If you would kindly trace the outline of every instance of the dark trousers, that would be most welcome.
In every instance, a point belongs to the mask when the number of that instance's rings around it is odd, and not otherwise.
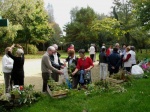
[[[51,74],[49,73],[42,73],[43,85],[42,91],[45,92],[47,92],[47,83]]]
[[[109,71],[110,75],[114,74],[119,72],[119,68],[115,68],[115,69],[110,68]]]
[[[94,59],[94,54],[90,54],[90,58],[91,58],[93,62]]]
[[[22,85],[20,86],[24,85],[24,72],[23,71],[19,71],[17,72],[13,72],[11,78],[12,82],[13,80],[14,85]]]
[[[124,67],[125,70],[129,72],[131,72],[131,67]]]
[[[11,86],[10,81],[11,77],[11,73],[4,73],[5,86],[5,93],[9,93],[10,91]]]
[[[79,82],[79,78],[80,78],[78,74],[76,74],[76,75],[72,77],[72,81],[73,79],[72,84],[72,88],[75,89],[77,88]]]
[[[56,82],[60,81],[59,80],[59,74],[58,73],[53,71],[53,73],[51,75],[52,79]]]

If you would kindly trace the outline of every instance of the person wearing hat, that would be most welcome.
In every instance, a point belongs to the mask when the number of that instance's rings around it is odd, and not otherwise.
[[[10,48],[11,47],[7,47],[5,50],[5,54],[2,59],[2,70],[4,74],[5,88],[5,93],[9,93],[10,91],[10,90],[11,84],[10,86],[11,72],[13,67],[13,63],[14,61],[7,55],[8,51]]]
[[[11,52],[15,45],[14,43],[9,49],[7,54],[9,57],[13,59],[14,63],[13,62],[13,67],[11,75],[11,80],[13,81],[14,85],[24,85],[24,52],[22,46],[21,46],[18,44],[16,44],[16,47],[18,47],[16,52],[16,56],[12,55],[12,53]]]

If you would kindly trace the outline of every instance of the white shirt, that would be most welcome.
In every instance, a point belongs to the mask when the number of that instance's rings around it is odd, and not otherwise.
[[[2,59],[2,71],[5,73],[11,73],[13,66],[14,61],[9,57],[5,54]]]
[[[57,53],[55,53],[53,54],[54,58],[54,62],[59,65],[58,61],[58,57]]]
[[[136,64],[136,55],[134,51],[132,50],[129,51],[131,55],[131,58],[132,64]]]
[[[75,61],[75,55],[72,59],[70,56],[69,64],[72,64],[73,58]]]
[[[129,61],[124,62],[124,67],[131,67],[132,65],[131,57],[127,60]],[[126,59],[127,55],[130,54],[130,50],[129,52],[126,52],[124,56],[124,59]]]
[[[95,54],[95,50],[94,46],[91,46],[89,50],[89,54]]]

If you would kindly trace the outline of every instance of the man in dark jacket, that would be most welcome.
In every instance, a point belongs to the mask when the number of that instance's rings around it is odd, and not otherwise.
[[[60,56],[61,56],[57,51],[58,47],[55,43],[53,46],[55,49],[55,50],[53,54],[53,55],[50,56],[50,59],[53,67],[59,70],[62,68],[64,68],[64,64],[60,62]],[[53,72],[51,76],[57,83],[59,80],[59,74],[54,71]]]
[[[110,73],[111,76],[113,73],[118,73],[120,65],[120,62],[121,58],[118,52],[118,49],[117,48],[113,48],[113,53],[112,54],[108,56],[108,69]]]

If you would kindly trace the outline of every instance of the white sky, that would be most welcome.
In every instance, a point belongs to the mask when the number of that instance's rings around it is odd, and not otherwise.
[[[76,7],[76,6],[80,8],[82,7],[86,7],[88,6],[94,9],[95,12],[101,14],[101,13],[108,14],[112,11],[111,6],[113,6],[112,2],[114,1],[112,0],[44,0],[45,2],[46,7],[49,2],[53,7],[54,13],[54,17],[56,24],[57,22],[63,31],[63,26],[69,22],[70,22],[70,10],[75,7]]]

